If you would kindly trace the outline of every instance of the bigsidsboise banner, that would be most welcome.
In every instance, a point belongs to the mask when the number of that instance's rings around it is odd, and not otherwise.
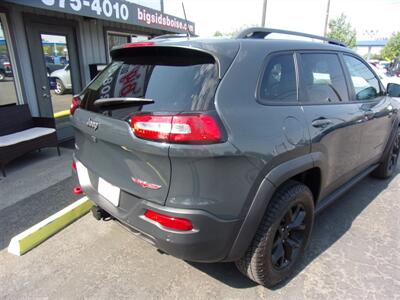
[[[175,17],[172,17],[156,11],[155,13],[146,11],[146,9],[142,9],[138,7],[137,12],[138,20],[144,22],[148,25],[162,25],[163,27],[167,27],[169,28],[187,32],[187,26],[186,21],[183,21]],[[193,24],[188,22],[189,27],[188,27],[190,32],[194,33],[194,26]]]
[[[4,1],[21,5],[45,9],[95,18],[141,26],[161,29],[179,33],[183,33],[187,31],[188,26],[190,33],[195,33],[195,27],[193,22],[186,22],[184,19],[175,17],[156,10],[122,0],[4,0]]]

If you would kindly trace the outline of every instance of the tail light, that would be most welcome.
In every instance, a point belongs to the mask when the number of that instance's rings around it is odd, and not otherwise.
[[[134,116],[129,120],[134,133],[137,137],[145,139],[164,142],[177,143],[207,144],[220,142],[222,138],[221,131],[216,121],[212,116],[205,114],[190,114],[162,115],[143,114]]]
[[[74,96],[72,99],[72,101],[70,107],[70,114],[73,115],[75,111],[79,106],[80,98],[78,96]]]
[[[155,212],[151,210],[146,210],[144,216],[149,219],[154,221],[159,224],[167,228],[175,230],[184,231],[189,231],[193,229],[193,226],[190,220],[183,218],[179,218],[162,214]]]

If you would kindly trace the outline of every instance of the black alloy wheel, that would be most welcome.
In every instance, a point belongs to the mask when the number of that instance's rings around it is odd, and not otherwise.
[[[388,171],[391,172],[396,168],[398,160],[400,149],[400,131],[399,129],[395,138],[393,146],[391,150],[390,159],[388,165]]]
[[[306,211],[301,203],[297,203],[289,209],[280,222],[280,224],[275,233],[274,241],[271,252],[271,258],[273,266],[277,269],[281,270],[289,266],[298,257],[299,251],[306,241],[306,227],[305,223]]]
[[[297,266],[303,256],[309,240],[312,231],[314,219],[314,199],[311,190],[305,184],[293,180],[289,180],[277,189],[268,206],[264,216],[256,232],[253,240],[246,252],[240,259],[235,262],[237,267],[241,272],[252,280],[268,288],[271,288],[283,282],[294,275]]]

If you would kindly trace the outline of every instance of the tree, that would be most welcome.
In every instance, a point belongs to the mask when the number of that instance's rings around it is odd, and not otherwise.
[[[330,38],[335,39],[344,43],[349,47],[353,49],[356,45],[356,31],[347,20],[347,17],[342,13],[339,17],[330,20],[328,25],[329,31],[327,36]]]
[[[400,32],[396,32],[398,33],[392,35],[392,36],[384,47],[381,52],[381,54],[386,60],[391,61],[400,56]]]
[[[219,31],[217,30],[214,34],[213,36],[218,37],[223,36],[223,34]]]

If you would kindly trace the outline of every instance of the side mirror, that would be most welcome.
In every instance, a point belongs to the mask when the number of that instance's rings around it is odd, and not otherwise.
[[[388,83],[387,88],[387,94],[391,97],[400,97],[400,85],[398,84],[392,83]]]
[[[377,92],[375,88],[371,86],[367,87],[368,88],[363,89],[356,94],[356,99],[359,100],[364,100],[373,99],[377,96]]]

